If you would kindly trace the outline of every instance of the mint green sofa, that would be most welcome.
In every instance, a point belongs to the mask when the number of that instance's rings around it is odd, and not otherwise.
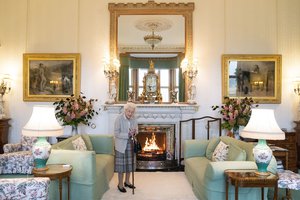
[[[85,199],[92,200],[97,200],[101,199],[103,195],[109,188],[109,183],[113,176],[114,172],[114,142],[113,135],[90,135],[85,134],[81,135],[77,135],[62,141],[56,144],[52,145],[51,153],[47,164],[55,164],[59,163],[64,164],[70,164],[73,168],[70,180],[70,199],[75,200],[81,200]],[[58,181],[51,181],[50,188],[50,199],[53,200],[59,199],[59,190]],[[80,136],[83,138],[87,147],[87,151],[74,150],[72,142]],[[66,179],[63,182],[63,199],[67,199],[67,188]]]
[[[225,200],[225,178],[224,171],[227,169],[257,169],[252,152],[253,144],[244,142],[227,136],[222,136],[219,138],[214,138],[210,140],[186,140],[184,143],[184,154],[185,174],[192,187],[194,193],[199,200]],[[246,152],[245,161],[223,161],[215,162],[211,161],[211,157],[215,148],[221,139],[227,145],[233,144]],[[239,188],[239,199],[248,200],[261,199],[261,192],[260,188]],[[276,161],[274,156],[268,168],[269,171],[276,173]],[[229,186],[229,199],[234,199],[234,186]],[[265,199],[267,199],[267,192],[265,192]]]

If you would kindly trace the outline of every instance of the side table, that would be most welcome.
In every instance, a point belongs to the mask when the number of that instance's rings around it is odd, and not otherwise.
[[[0,154],[4,153],[3,152],[3,146],[8,143],[8,133],[10,125],[8,122],[9,122],[10,118],[4,118],[0,119]]]
[[[272,173],[271,172],[269,176],[257,176],[255,173],[256,170],[225,170],[226,180],[226,200],[228,200],[228,195],[229,183],[235,186],[235,200],[238,200],[238,188],[241,187],[261,187],[261,199],[263,200],[264,198],[264,187],[274,187],[274,200],[277,200],[278,188],[278,176]]]
[[[59,181],[59,186],[60,200],[62,200],[62,180],[63,178],[67,178],[68,192],[68,200],[70,199],[70,179],[72,168],[72,166],[70,165],[56,164],[51,164],[46,166],[50,169],[43,171],[33,170],[33,175],[36,177],[48,177],[51,179],[49,180],[54,180],[58,179]]]

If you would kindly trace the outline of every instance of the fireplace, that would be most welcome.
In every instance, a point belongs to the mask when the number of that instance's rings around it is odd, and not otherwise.
[[[137,169],[147,170],[168,169],[176,167],[177,163],[175,159],[175,124],[139,124],[138,128],[140,133],[136,136],[141,145],[142,150],[137,153]]]
[[[154,157],[151,161],[148,157],[147,161],[144,155],[142,160],[138,160],[137,167],[139,169],[166,169],[175,167],[179,165],[179,161],[178,156],[180,155],[179,150],[179,144],[180,146],[179,137],[179,121],[188,119],[193,118],[195,113],[198,109],[198,105],[192,105],[179,103],[177,104],[136,104],[137,108],[135,114],[139,124],[143,126],[166,126],[164,127],[170,126],[170,130],[174,131],[174,135],[173,138],[169,137],[174,141],[174,146],[168,147],[169,142],[166,136],[166,150],[164,155],[166,159],[155,160]],[[107,120],[108,132],[113,134],[114,130],[114,122],[116,118],[119,114],[123,112],[123,108],[124,104],[106,104],[104,107],[104,111],[106,111],[108,115]],[[182,127],[183,133],[190,133],[189,127]],[[183,140],[187,139],[191,139],[188,134],[183,134],[182,137]],[[152,132],[147,137],[152,137]],[[157,138],[160,136],[156,136],[156,140]]]

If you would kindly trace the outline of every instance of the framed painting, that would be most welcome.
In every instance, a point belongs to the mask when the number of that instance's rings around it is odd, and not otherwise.
[[[282,59],[281,55],[252,55],[226,54],[222,56],[222,97],[226,96],[230,98],[247,97],[252,97],[254,101],[263,104],[281,104],[281,68]]]
[[[50,54],[46,53],[27,53],[23,55],[23,101],[42,101],[47,102],[56,101],[60,99],[65,98],[73,94],[78,96],[80,92],[80,54],[58,54],[54,53]]]

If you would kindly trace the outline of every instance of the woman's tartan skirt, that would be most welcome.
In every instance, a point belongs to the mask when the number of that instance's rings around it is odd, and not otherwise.
[[[128,172],[132,172],[132,161],[134,161],[133,166],[135,172],[136,166],[136,162],[135,153],[133,157],[132,156],[132,150],[133,152],[132,144],[132,140],[128,139],[127,144],[127,146],[125,152],[126,153],[122,153],[118,151],[115,151],[115,172],[122,172],[120,173]]]

